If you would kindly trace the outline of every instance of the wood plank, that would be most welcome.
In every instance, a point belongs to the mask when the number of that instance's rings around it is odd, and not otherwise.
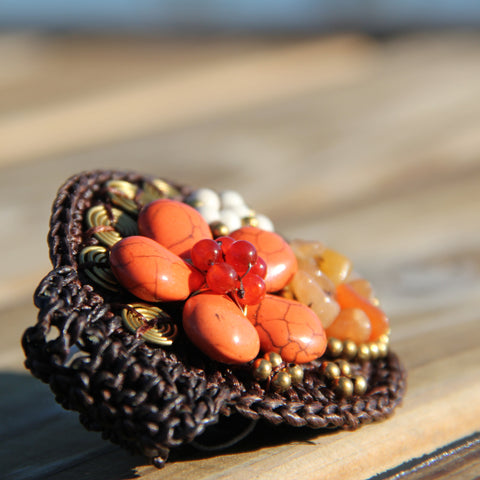
[[[468,437],[455,442],[425,456],[411,461],[392,470],[375,476],[371,480],[391,480],[400,478],[404,478],[408,480],[439,480],[453,478],[460,480],[469,480],[476,478],[480,475],[480,449],[478,448],[480,443],[480,434],[476,433]]]
[[[154,78],[121,88],[97,92],[87,97],[58,104],[53,104],[32,112],[20,113],[0,118],[0,166],[15,161],[52,155],[72,149],[120,139],[163,128],[169,128],[193,119],[208,117],[212,109],[212,98],[216,99],[215,105],[217,113],[247,108],[260,102],[271,101],[289,94],[350,81],[364,71],[366,59],[362,53],[368,54],[363,42],[353,37],[328,41],[311,41],[299,47],[289,47],[277,52],[255,54],[245,59],[219,63],[171,78]],[[329,62],[311,62],[311,58],[328,55]],[[21,141],[26,130],[30,133],[28,142]],[[277,82],[280,77],[288,77],[288,82]]]
[[[318,39],[269,43],[195,47],[201,61],[192,53],[183,60],[168,58],[169,47],[140,43],[124,56],[119,53],[103,65],[112,45],[96,39],[64,47],[51,39],[33,49],[32,37],[15,43],[22,53],[10,76],[0,73],[0,92],[22,93],[40,71],[43,79],[69,65],[73,70],[52,83],[62,92],[57,99],[45,84],[22,101],[0,102],[0,131],[9,136],[0,165],[0,209],[2,262],[0,273],[0,464],[7,478],[185,478],[186,474],[199,479],[242,478],[365,478],[385,472],[384,478],[394,478],[405,461],[419,458],[480,431],[480,352],[477,339],[480,334],[480,233],[477,220],[480,203],[480,105],[478,35],[403,36],[383,43],[357,38]],[[76,414],[62,411],[47,387],[25,373],[19,340],[24,329],[34,322],[36,312],[30,300],[34,287],[49,269],[45,240],[50,206],[58,186],[73,172],[101,167],[139,170],[196,185],[239,189],[253,206],[270,215],[284,235],[322,240],[353,258],[357,269],[373,282],[384,307],[391,317],[393,346],[410,370],[406,401],[391,420],[350,432],[327,434],[264,427],[236,448],[217,455],[204,455],[187,448],[172,453],[172,462],[161,472],[80,427]],[[434,465],[407,472],[413,478],[430,475],[475,476],[478,443]],[[180,111],[146,112],[143,87],[157,100],[179,107]],[[100,125],[97,137],[92,126],[75,130],[88,112],[112,125]],[[139,125],[133,125],[135,118],[117,120],[116,113],[130,108],[137,99]],[[92,64],[101,72],[97,77],[88,67],[90,53],[96,44],[104,45]],[[143,56],[134,75],[120,62],[137,55]],[[148,65],[159,54],[172,66],[171,76],[160,67]],[[64,144],[51,128],[68,120]],[[216,94],[215,86],[234,77],[231,88]],[[67,57],[74,51],[85,57],[77,62]],[[111,104],[116,108],[98,117],[98,111]],[[170,51],[188,51],[188,42]],[[110,80],[116,87],[104,97]],[[323,65],[309,65],[319,58],[326,59]],[[198,95],[197,84],[210,96]],[[75,74],[79,83],[67,85]],[[25,146],[25,132],[33,143]],[[239,98],[225,98],[234,91]]]
[[[464,317],[457,316],[456,328],[452,331],[451,326],[442,321],[434,331],[415,331],[409,328],[410,336],[394,341],[394,347],[405,361],[410,373],[408,394],[405,403],[389,421],[363,428],[355,433],[345,432],[324,436],[300,434],[297,441],[293,433],[289,433],[286,444],[277,444],[277,436],[272,427],[259,441],[249,442],[222,455],[206,458],[187,452],[187,465],[180,454],[172,454],[179,462],[168,464],[165,471],[171,479],[179,478],[189,472],[203,478],[241,478],[242,472],[262,478],[273,478],[281,472],[273,465],[281,458],[287,458],[292,470],[284,466],[286,477],[299,469],[304,474],[313,478],[313,469],[347,478],[358,478],[359,470],[346,470],[342,458],[351,458],[352,463],[360,462],[361,469],[367,469],[364,478],[381,470],[393,467],[408,455],[419,456],[480,428],[478,421],[480,393],[479,386],[475,380],[480,373],[480,353],[472,331],[478,330],[478,315],[472,317],[472,312],[479,310],[471,307],[464,312]],[[106,460],[95,456],[90,458],[91,448],[80,458],[76,444],[68,444],[68,455],[64,449],[57,449],[57,442],[65,443],[65,439],[55,429],[59,420],[50,416],[51,408],[45,391],[43,395],[46,406],[30,405],[36,412],[31,416],[45,420],[44,430],[52,432],[52,441],[37,453],[39,460],[34,456],[29,461],[39,461],[46,455],[51,461],[50,478],[67,478],[72,468],[77,472],[94,468],[108,471]],[[146,478],[155,478],[156,469],[142,466],[141,459],[136,459],[138,470]],[[16,409],[5,396],[0,402],[3,410],[7,402],[14,417],[28,406],[20,403]],[[455,412],[455,424],[438,422],[438,418],[450,418],[450,412]],[[69,419],[69,429],[85,437],[74,424],[77,419]],[[439,346],[444,350],[444,359],[438,359]],[[109,459],[121,452],[107,451]],[[92,438],[84,438],[88,445],[97,441]],[[465,409],[464,398],[470,398],[469,407]],[[437,320],[437,312],[432,311],[431,321]],[[378,459],[373,466],[367,458]],[[16,437],[14,445],[21,441],[21,435]],[[396,453],[386,454],[387,447]],[[399,330],[399,325],[394,325],[394,333]],[[31,432],[22,435],[29,438]],[[364,451],[370,452],[365,459]]]

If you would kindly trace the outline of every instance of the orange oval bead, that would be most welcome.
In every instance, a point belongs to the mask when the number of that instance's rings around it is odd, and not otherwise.
[[[234,231],[229,235],[236,240],[245,240],[250,242],[256,247],[258,255],[263,258],[267,265],[267,270],[265,280],[266,288],[267,292],[273,292],[278,291],[285,287],[290,281],[297,270],[297,260],[293,251],[286,241],[278,234],[255,227],[247,226]]]
[[[367,299],[358,294],[352,286],[344,283],[337,286],[337,301],[342,309],[347,308],[357,308],[363,310],[369,318],[371,326],[371,331],[369,341],[377,341],[382,335],[387,333],[389,329],[389,322],[388,318],[382,310],[374,305]]]
[[[325,332],[320,320],[314,312],[305,305],[296,301],[273,295],[266,295],[259,305],[247,307],[247,316],[255,327],[260,338],[260,346],[263,351],[279,353],[284,361],[295,363],[306,363],[322,356],[325,351],[327,343]]]
[[[183,327],[190,340],[204,353],[212,359],[226,364],[241,364],[253,360],[258,354],[260,347],[259,337],[255,329],[239,308],[229,297],[207,292],[190,297],[185,304],[183,312]]]
[[[346,257],[338,252],[328,248],[326,248],[320,256],[316,257],[316,261],[318,266],[336,286],[337,285],[343,282],[348,278],[352,271],[352,262]]]
[[[113,273],[121,284],[134,295],[143,300],[152,302],[185,300],[191,292],[199,289],[204,284],[204,276],[177,256],[155,241],[144,236],[131,236],[122,239],[113,246],[110,255],[110,262]]]
[[[371,333],[371,326],[370,321],[367,315],[363,310],[356,308],[344,308],[340,312],[333,322],[326,330],[328,337],[333,337],[342,340],[351,340],[358,344],[367,342],[369,340]]]
[[[375,299],[375,297],[371,283],[367,280],[362,278],[358,278],[344,283],[346,283],[352,287],[358,294],[372,302],[372,304]]]
[[[175,254],[182,257],[188,257],[192,246],[198,241],[204,238],[212,238],[210,227],[198,211],[186,204],[178,201],[167,199],[159,199],[148,204],[141,211],[138,218],[138,225],[140,234],[153,239]]]
[[[319,277],[315,278],[311,275],[303,270],[299,269],[293,278],[290,284],[290,288],[298,301],[308,306],[315,312],[321,321],[324,328],[329,327],[340,312],[340,307],[335,300],[335,289],[332,284],[329,291],[324,289],[320,283],[321,279]],[[323,284],[330,281],[325,277]]]

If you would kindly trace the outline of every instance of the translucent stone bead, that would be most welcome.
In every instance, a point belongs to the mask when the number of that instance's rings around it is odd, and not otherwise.
[[[371,332],[371,327],[369,318],[362,310],[355,308],[345,308],[347,309],[342,309],[334,321],[327,329],[327,336],[337,338],[341,340],[351,340],[358,344],[365,342],[369,339]]]
[[[334,297],[336,293],[336,289],[333,283],[318,267],[316,261],[312,258],[301,258],[297,260],[298,264],[298,269],[304,271],[314,278],[321,288],[330,295]]]
[[[389,329],[389,320],[383,311],[374,305],[367,299],[359,294],[349,285],[344,283],[337,286],[337,300],[342,309],[354,308],[363,310],[370,320],[371,330],[369,341],[374,342],[384,335],[388,333]]]
[[[335,319],[339,313],[340,308],[334,297],[331,293],[325,291],[319,284],[314,277],[302,270],[298,270],[290,284],[292,290],[296,299],[300,302],[310,307],[317,315],[321,321],[324,328],[327,328]]]
[[[326,248],[321,256],[316,258],[318,267],[326,274],[335,285],[343,283],[349,276],[352,270],[352,262],[345,256],[333,250]]]
[[[325,245],[323,243],[316,241],[307,241],[298,239],[294,239],[290,244],[296,255],[300,259],[315,259],[321,256],[326,249]]]
[[[367,280],[362,278],[357,279],[346,282],[355,290],[356,294],[357,293],[363,297],[371,301],[375,299],[375,297],[371,283]]]

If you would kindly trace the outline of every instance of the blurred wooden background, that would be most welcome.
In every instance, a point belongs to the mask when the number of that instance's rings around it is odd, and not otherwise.
[[[480,34],[472,32],[407,33],[381,40],[360,35],[277,38],[228,37],[161,39],[6,33],[0,36],[0,323],[0,469],[5,479],[99,479],[160,478],[235,479],[322,478],[363,479],[385,472],[381,478],[421,478],[423,474],[470,479],[480,475],[480,157]],[[214,457],[179,451],[161,472],[82,429],[75,413],[65,412],[56,404],[50,391],[25,370],[19,340],[24,329],[35,322],[36,312],[31,301],[33,290],[50,268],[45,241],[51,205],[58,187],[73,173],[96,168],[132,169],[198,186],[239,190],[253,207],[271,217],[284,236],[321,240],[352,258],[358,270],[371,280],[392,322],[392,345],[409,369],[409,389],[403,406],[392,419],[351,432],[328,434],[263,429],[235,449]]]

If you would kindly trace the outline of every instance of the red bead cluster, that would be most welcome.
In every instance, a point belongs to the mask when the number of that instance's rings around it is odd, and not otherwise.
[[[214,293],[232,295],[241,306],[258,304],[264,298],[266,291],[265,281],[266,271],[266,262],[258,256],[256,248],[250,242],[243,240],[236,240],[230,237],[224,236],[214,240],[206,238],[197,242],[191,249],[191,260],[193,265],[205,274],[207,286]]]

